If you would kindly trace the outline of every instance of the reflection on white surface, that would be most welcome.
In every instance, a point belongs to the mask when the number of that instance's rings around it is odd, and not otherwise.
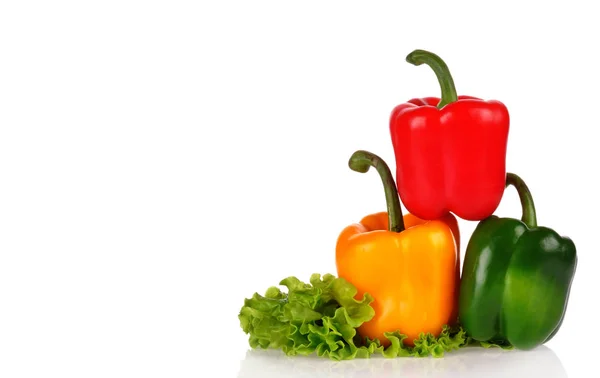
[[[271,350],[249,350],[241,363],[238,378],[260,377],[264,378],[287,377],[291,378],[346,377],[374,378],[395,377],[487,377],[521,377],[536,376],[566,378],[567,374],[555,353],[544,345],[530,351],[507,351],[496,348],[490,349],[471,347],[448,353],[442,358],[404,358],[386,359],[379,356],[371,358],[337,362],[322,358],[301,356],[287,357],[281,351]]]

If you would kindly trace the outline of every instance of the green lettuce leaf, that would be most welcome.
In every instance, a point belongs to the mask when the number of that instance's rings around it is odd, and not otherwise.
[[[411,356],[418,357],[432,356],[441,357],[447,352],[466,346],[471,341],[460,327],[445,326],[438,337],[428,334],[421,334],[412,347],[405,345],[403,341],[407,337],[396,331],[384,334],[391,344],[384,348],[379,340],[362,339],[357,333],[356,328],[373,318],[374,310],[370,305],[374,299],[367,293],[359,300],[355,299],[358,289],[342,278],[337,278],[330,274],[321,275],[313,274],[310,278],[310,283],[305,283],[294,277],[287,277],[279,283],[287,288],[287,294],[276,287],[269,288],[263,297],[256,292],[251,298],[246,299],[239,313],[240,325],[244,332],[249,335],[249,343],[252,348],[269,348],[280,349],[287,355],[307,355],[315,353],[321,357],[327,357],[334,360],[344,360],[358,358],[367,358],[375,354],[380,354],[388,358]]]
[[[472,340],[470,343],[473,345],[478,345],[485,348],[501,348],[506,350],[510,350],[514,349],[514,346],[509,343],[508,342],[508,341],[501,340],[497,341],[480,341]]]
[[[460,326],[452,327],[444,325],[441,334],[436,337],[429,333],[422,333],[414,342],[414,347],[406,346],[403,341],[408,337],[396,331],[383,334],[390,341],[390,345],[386,349],[382,346],[379,340],[372,340],[366,339],[365,345],[371,354],[379,353],[388,358],[403,357],[423,357],[432,356],[437,358],[443,357],[445,353],[467,346],[470,341],[465,332]]]

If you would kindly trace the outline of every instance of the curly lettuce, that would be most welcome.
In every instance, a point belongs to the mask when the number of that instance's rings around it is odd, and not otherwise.
[[[269,288],[263,296],[257,293],[246,299],[238,317],[243,331],[249,335],[249,343],[252,348],[268,348],[281,349],[286,355],[309,355],[315,353],[321,357],[327,357],[334,360],[345,360],[357,358],[368,358],[373,355],[380,354],[388,358],[409,356],[420,357],[432,356],[441,357],[447,352],[469,345],[472,341],[461,327],[453,327],[445,326],[439,336],[435,337],[431,334],[421,334],[413,347],[403,344],[407,336],[396,332],[385,333],[385,337],[390,341],[389,346],[384,347],[379,340],[371,340],[358,336],[356,329],[362,324],[372,319],[375,313],[371,305],[373,298],[367,293],[360,299],[355,299],[358,290],[347,281],[329,274],[313,274],[310,278],[310,283],[305,283],[294,277],[287,277],[279,283],[287,288],[287,294],[276,287]]]

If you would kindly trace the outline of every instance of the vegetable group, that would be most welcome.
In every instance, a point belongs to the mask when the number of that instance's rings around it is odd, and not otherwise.
[[[280,282],[289,292],[272,287],[262,296],[256,293],[245,301],[239,315],[240,324],[253,348],[279,348],[289,355],[316,353],[336,360],[366,357],[379,353],[386,357],[442,355],[446,352],[469,345],[498,346],[505,348],[532,349],[550,340],[559,330],[565,315],[578,260],[574,242],[549,228],[538,226],[532,195],[522,179],[505,169],[510,115],[503,103],[458,95],[447,66],[436,54],[416,49],[406,57],[409,64],[430,66],[436,74],[442,90],[441,98],[429,97],[411,100],[392,110],[389,127],[396,164],[395,178],[382,158],[361,149],[350,156],[349,168],[364,174],[374,167],[383,182],[387,211],[373,213],[341,229],[335,248],[335,263],[338,276],[313,274],[308,285],[291,276]],[[493,216],[508,186],[516,187],[521,202],[522,220]],[[461,276],[459,232],[457,218],[479,222],[468,242]],[[402,202],[409,213],[402,216]]]

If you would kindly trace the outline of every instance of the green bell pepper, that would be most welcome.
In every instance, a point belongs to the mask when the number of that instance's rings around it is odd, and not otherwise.
[[[536,213],[531,193],[521,178],[508,172],[505,186],[514,185],[518,192],[523,212],[521,220],[491,216],[479,222],[467,246],[460,288],[459,313],[460,321],[469,336],[476,340],[508,343],[519,349],[532,349],[548,341],[558,332],[566,311],[570,289],[577,265],[576,247],[571,239],[561,236],[551,229],[537,226]]]

